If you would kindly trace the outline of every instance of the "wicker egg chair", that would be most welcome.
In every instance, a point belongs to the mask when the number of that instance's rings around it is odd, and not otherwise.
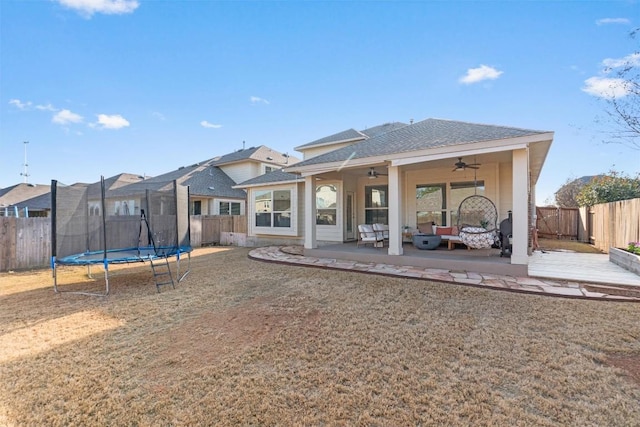
[[[473,195],[464,199],[461,203],[458,210],[458,224],[459,236],[461,240],[468,248],[479,249],[489,248],[496,244],[498,233],[497,221],[498,217],[497,210],[494,203],[485,196],[477,195]]]

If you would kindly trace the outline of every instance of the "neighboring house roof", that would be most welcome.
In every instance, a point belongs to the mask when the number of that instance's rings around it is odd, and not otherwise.
[[[297,163],[300,159],[289,155],[280,153],[268,147],[263,145],[256,147],[252,147],[247,149],[243,149],[212,159],[212,165],[219,166],[243,161],[252,160],[257,162],[268,163],[281,166],[281,167]]]
[[[15,204],[20,209],[27,207],[30,210],[51,210],[51,192],[49,192]]]
[[[0,205],[1,207],[17,205],[19,203],[43,194],[50,192],[51,186],[47,185],[35,184],[21,183],[0,190]]]
[[[326,163],[341,162],[352,159],[357,159],[405,153],[440,147],[450,147],[477,142],[506,139],[532,135],[548,133],[548,131],[541,131],[508,127],[438,119],[427,119],[422,121],[393,130],[336,150],[302,161],[287,169],[291,171],[296,171],[301,167]]]
[[[106,191],[111,191],[137,183],[145,180],[144,177],[139,175],[126,173],[120,173],[120,174],[104,179]],[[99,181],[88,185],[87,196],[92,199],[99,198],[101,197],[101,181]]]
[[[244,199],[246,195],[242,190],[232,188],[236,184],[232,179],[216,166],[213,166],[214,160],[213,159],[201,162],[172,171],[120,188],[118,192],[112,192],[113,195],[123,195],[137,193],[146,189],[155,190],[166,190],[174,180],[180,185],[189,186],[190,196],[220,197],[224,197]]]
[[[279,184],[289,182],[297,182],[303,179],[297,174],[285,172],[281,170],[276,170],[245,181],[237,185],[236,184],[236,188],[241,188],[271,184],[275,183]]]

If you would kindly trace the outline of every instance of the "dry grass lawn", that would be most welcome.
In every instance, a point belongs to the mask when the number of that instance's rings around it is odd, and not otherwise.
[[[543,250],[555,251],[558,250],[575,252],[580,253],[602,253],[600,250],[593,246],[588,244],[572,240],[550,239],[538,239],[539,247]]]
[[[640,373],[637,357],[640,353],[640,304],[562,299],[479,289],[448,284],[265,263],[247,259],[247,248],[211,248],[194,251],[191,274],[175,290],[167,288],[156,294],[148,265],[128,267],[126,273],[111,277],[112,296],[105,298],[53,293],[50,271],[0,274],[0,426],[27,426],[345,425],[418,425],[599,426],[640,425]],[[86,280],[83,268],[60,272],[61,288],[104,286],[101,280]]]

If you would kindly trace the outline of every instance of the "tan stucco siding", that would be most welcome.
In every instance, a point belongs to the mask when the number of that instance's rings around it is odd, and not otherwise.
[[[465,182],[484,181],[485,187],[485,196],[491,200],[496,206],[498,213],[498,219],[502,218],[502,210],[505,214],[510,209],[510,205],[505,204],[510,198],[504,198],[501,189],[504,183],[498,181],[501,181],[500,175],[501,166],[495,163],[491,164],[487,163],[481,166],[479,170],[468,169],[461,172],[452,172],[450,168],[440,168],[436,169],[428,168],[406,172],[404,176],[405,183],[404,194],[404,199],[407,203],[404,215],[403,225],[416,226],[416,188],[418,185],[441,184],[446,184],[446,197],[448,205],[451,199],[450,194],[450,184],[453,182]],[[447,223],[451,225],[451,212],[454,207],[447,205]],[[512,177],[509,173],[508,177],[509,183]],[[364,198],[362,200],[364,204]]]

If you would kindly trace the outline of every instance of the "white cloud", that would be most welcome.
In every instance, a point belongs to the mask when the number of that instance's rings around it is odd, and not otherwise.
[[[139,4],[138,0],[57,0],[63,6],[75,10],[84,16],[89,17],[96,13],[111,14],[124,14],[131,13],[138,8]]]
[[[603,60],[602,65],[606,68],[602,71],[600,76],[591,77],[585,80],[585,85],[582,89],[584,92],[597,97],[609,99],[625,97],[631,93],[631,83],[623,78],[617,77],[607,77],[618,68],[629,67],[635,67],[640,66],[640,53],[633,53],[621,58],[608,58]]]
[[[585,80],[585,86],[581,89],[585,92],[593,96],[610,99],[613,98],[624,97],[630,93],[627,80],[619,78],[593,77]]]
[[[38,110],[43,111],[50,111],[55,112],[53,111],[58,111],[54,106],[49,103],[50,104],[42,105],[37,105],[34,107]]]
[[[217,129],[222,127],[222,125],[218,124],[212,124],[205,120],[204,120],[200,122],[200,124],[201,126],[207,128],[212,128]]]
[[[166,120],[166,118],[162,113],[158,112],[153,112],[151,113],[153,117],[159,120],[164,121]]]
[[[466,75],[460,78],[459,81],[464,84],[471,84],[480,82],[486,80],[494,80],[498,78],[503,72],[496,69],[485,65],[481,65],[480,67],[468,69]]]
[[[602,61],[603,65],[608,68],[616,68],[628,66],[640,66],[640,53],[633,53],[621,58],[608,58]]]
[[[92,123],[92,127],[98,127],[102,129],[120,129],[126,127],[130,125],[129,121],[128,121],[120,115],[115,115],[97,114],[98,122],[93,124]]]
[[[626,18],[604,18],[596,21],[596,23],[598,26],[610,24],[629,24],[630,20]]]
[[[269,104],[271,103],[267,100],[259,97],[253,96],[250,97],[250,102],[253,104]]]
[[[66,109],[64,109],[54,114],[52,118],[52,122],[57,124],[64,125],[71,123],[80,123],[83,121],[83,117]]]
[[[9,105],[13,105],[17,108],[21,110],[25,110],[30,109],[32,104],[30,101],[24,102],[21,101],[17,99],[13,99],[9,100]]]

